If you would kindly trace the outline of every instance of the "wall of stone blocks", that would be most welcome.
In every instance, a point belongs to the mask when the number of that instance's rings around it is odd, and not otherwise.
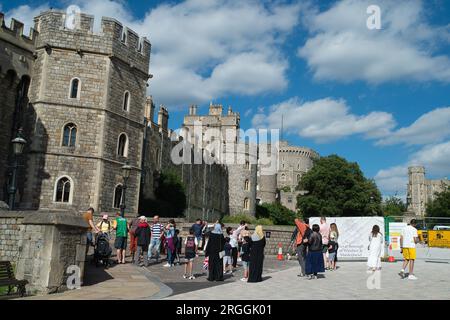
[[[23,227],[22,223],[24,215],[23,213],[15,211],[12,212],[8,211],[0,211],[0,261],[10,261],[16,263],[18,259],[20,251],[21,245],[21,235],[23,231]]]
[[[278,254],[278,246],[281,242],[283,254],[287,254],[288,247],[291,241],[291,236],[295,229],[295,226],[263,226],[263,232],[270,232],[270,238],[266,238],[265,254],[273,256]],[[183,236],[187,236],[189,230],[193,223],[188,223],[184,222],[177,225],[183,231],[179,233]],[[231,224],[225,223],[225,227],[230,227],[236,228],[240,225],[235,224]],[[254,225],[250,225],[249,229],[251,233],[253,232],[255,227]],[[212,220],[208,220],[209,222],[214,221]]]

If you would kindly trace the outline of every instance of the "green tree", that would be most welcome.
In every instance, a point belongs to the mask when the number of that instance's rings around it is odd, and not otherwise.
[[[387,216],[400,216],[404,214],[407,210],[406,204],[403,201],[403,200],[395,196],[391,196],[383,201],[382,206],[382,210],[384,215]]]
[[[305,217],[318,216],[360,216],[381,215],[381,194],[373,180],[365,178],[357,163],[350,163],[347,160],[336,155],[331,155],[326,157],[322,157],[314,162],[313,168],[304,175],[299,184],[298,189],[308,191],[307,195],[299,195],[297,198],[297,207]]]
[[[186,197],[184,185],[178,175],[172,171],[165,171],[167,172],[162,172],[157,180],[157,185],[155,192],[156,199],[142,199],[140,202],[139,211],[147,215],[157,214],[164,217],[179,217],[183,216],[186,205]]]
[[[442,192],[437,194],[435,199],[427,204],[426,213],[427,216],[432,217],[450,217],[450,186],[449,186]]]
[[[256,210],[256,218],[266,218],[271,220],[276,225],[294,225],[294,219],[300,216],[295,212],[291,210],[277,202],[273,203],[265,203],[261,205],[257,205]]]

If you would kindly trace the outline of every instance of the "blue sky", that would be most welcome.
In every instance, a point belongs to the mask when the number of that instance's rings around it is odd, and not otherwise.
[[[206,113],[210,101],[230,105],[241,114],[241,127],[278,128],[283,114],[285,126],[284,137],[293,144],[311,147],[323,155],[335,153],[358,163],[368,177],[374,178],[384,195],[406,194],[407,166],[411,164],[425,165],[429,178],[441,178],[450,174],[450,2],[443,0],[418,1],[361,0],[325,1],[238,1],[200,0],[172,1],[108,1],[104,0],[48,1],[0,1],[0,7],[7,19],[14,17],[31,26],[33,16],[51,7],[63,10],[73,3],[98,18],[103,15],[114,17],[150,40],[152,44],[151,73],[155,75],[148,88],[157,105],[164,104],[170,109],[170,127],[178,129],[189,104],[198,103],[200,113]],[[369,5],[378,5],[381,10],[381,30],[369,30],[366,25],[369,14],[365,11]]]

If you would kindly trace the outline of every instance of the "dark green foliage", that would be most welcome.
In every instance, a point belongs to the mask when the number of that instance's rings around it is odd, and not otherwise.
[[[381,215],[381,195],[374,181],[365,178],[357,163],[351,163],[336,155],[332,155],[316,160],[312,169],[303,176],[298,188],[309,192],[305,195],[299,195],[297,198],[297,206],[304,217],[319,216],[360,216]]]
[[[383,201],[382,206],[383,214],[386,216],[399,216],[403,215],[406,211],[407,210],[406,205],[401,199],[395,196],[391,196]]]
[[[294,219],[298,217],[298,214],[290,210],[284,206],[279,203],[264,203],[264,204],[256,206],[256,218],[265,218],[269,219],[274,222],[275,225],[294,225]]]
[[[186,197],[184,185],[176,173],[171,171],[161,173],[159,177],[155,191],[156,199],[141,199],[139,208],[139,212],[148,216],[157,214],[163,217],[179,217],[183,216],[184,211],[186,208]]]
[[[427,216],[432,217],[450,217],[450,187],[447,187],[447,189],[437,195],[437,196],[434,200],[427,204],[426,213]]]

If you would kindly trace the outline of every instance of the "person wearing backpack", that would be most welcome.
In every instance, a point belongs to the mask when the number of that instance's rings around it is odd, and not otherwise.
[[[186,237],[185,244],[185,258],[187,262],[185,265],[185,272],[183,276],[184,279],[187,279],[194,280],[195,278],[193,274],[193,262],[197,254],[198,243],[198,239],[195,235],[195,231],[192,227],[189,231],[189,236]]]

